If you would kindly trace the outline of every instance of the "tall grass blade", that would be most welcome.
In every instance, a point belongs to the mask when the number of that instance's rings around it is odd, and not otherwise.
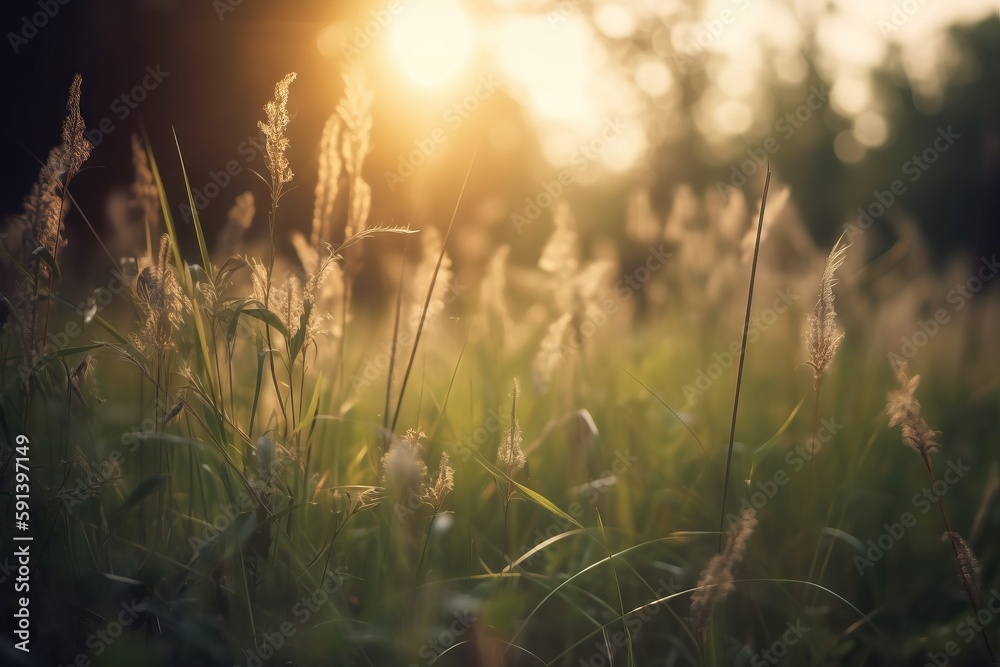
[[[418,326],[415,334],[414,341],[404,375],[391,426],[390,433],[394,433],[401,410],[406,388],[414,360],[418,349],[421,336],[434,291],[434,287],[446,252],[447,246],[467,184],[473,168],[479,148],[477,143],[468,167],[445,234],[442,240],[441,249],[428,289]]]
[[[203,267],[211,280],[213,271],[198,212],[198,208],[195,203],[191,186],[187,174],[176,130],[176,128],[172,128],[172,131],[176,146],[184,184],[189,204],[191,215],[191,219],[195,230]]]
[[[725,514],[731,470],[732,457],[734,444],[740,393],[746,354],[747,340],[749,332],[752,302],[756,273],[768,191],[771,177],[771,172],[768,166],[760,211],[751,269],[741,347],[735,391],[725,473],[723,487],[722,503],[720,508],[718,552],[722,552],[723,542]]]

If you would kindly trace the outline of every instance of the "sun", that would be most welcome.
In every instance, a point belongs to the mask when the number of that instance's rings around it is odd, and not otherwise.
[[[456,0],[411,0],[406,3],[389,28],[389,39],[393,52],[408,76],[415,84],[430,88],[440,87],[448,82],[468,64],[475,49],[476,33],[472,20]]]

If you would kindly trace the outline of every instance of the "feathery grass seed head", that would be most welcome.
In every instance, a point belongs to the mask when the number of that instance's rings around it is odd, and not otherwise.
[[[951,541],[956,551],[960,577],[964,586],[978,595],[981,584],[981,566],[970,546],[960,534],[954,531],[945,531],[942,536],[942,541]]]
[[[66,107],[68,113],[62,125],[62,143],[50,150],[47,159],[23,204],[23,213],[18,217],[21,230],[21,243],[18,259],[27,276],[17,281],[11,302],[24,328],[22,334],[26,355],[33,360],[41,350],[40,334],[44,329],[45,309],[36,308],[37,289],[51,278],[51,268],[36,252],[38,248],[44,248],[53,258],[57,258],[59,249],[67,244],[62,233],[62,220],[65,213],[63,201],[66,194],[64,189],[90,155],[92,145],[85,135],[85,127],[80,110],[82,77],[76,74],[71,85]]]
[[[264,107],[267,121],[259,121],[258,126],[265,137],[266,150],[264,160],[272,178],[272,183],[276,190],[293,179],[293,173],[288,162],[285,152],[289,146],[289,141],[286,132],[290,119],[287,109],[290,85],[296,78],[297,74],[293,72],[286,75],[275,86],[274,100],[267,102]]]
[[[427,467],[423,460],[423,448],[420,441],[426,437],[422,432],[411,429],[402,437],[393,439],[388,450],[381,459],[383,482],[387,488],[392,489],[398,498],[406,497],[412,494],[421,495],[427,473]]]
[[[133,182],[131,186],[131,205],[141,213],[149,230],[149,239],[159,238],[160,210],[159,195],[146,151],[138,136],[133,134],[131,138],[132,157],[134,173]]]
[[[319,156],[318,179],[314,194],[314,208],[311,232],[311,244],[315,247],[324,241],[329,242],[332,237],[332,228],[335,204],[339,190],[339,183],[343,166],[343,160],[340,153],[339,144],[343,129],[341,117],[335,112],[326,121],[321,137]]]
[[[351,191],[345,237],[348,238],[363,231],[366,227],[371,205],[371,188],[362,176],[363,163],[371,149],[370,137],[373,121],[371,111],[374,96],[361,69],[357,67],[352,67],[344,74],[345,94],[337,109],[337,113],[343,124],[342,150],[345,170],[349,177],[349,184]]]
[[[440,508],[446,497],[454,488],[454,470],[450,464],[450,459],[447,453],[442,453],[437,476],[428,487],[427,493],[428,497],[428,504],[435,508]]]
[[[821,378],[832,361],[844,335],[837,324],[834,303],[833,286],[837,283],[835,272],[845,260],[848,245],[844,245],[844,236],[835,245],[828,256],[820,284],[819,296],[813,313],[808,316],[808,325],[806,334],[808,351],[808,363],[813,369],[815,379]]]
[[[525,467],[526,459],[522,449],[522,433],[517,420],[517,397],[519,386],[515,379],[511,395],[512,399],[511,410],[511,426],[504,435],[498,448],[498,460],[509,476],[513,476]]]
[[[914,395],[920,379],[920,375],[915,375],[911,378],[907,374],[908,366],[906,362],[896,360],[892,365],[901,388],[888,393],[886,410],[889,416],[889,426],[900,425],[903,444],[914,449],[925,457],[941,448],[937,438],[939,434],[930,428],[922,416],[921,405]]]
[[[85,125],[80,110],[82,79],[80,75],[76,74],[72,82],[66,108],[68,112],[62,127],[62,145],[54,150],[58,152],[60,170],[70,178],[78,172],[84,162],[88,159],[93,146],[85,135]]]
[[[691,613],[696,633],[701,634],[707,626],[713,606],[722,600],[734,589],[732,571],[742,560],[749,540],[757,523],[755,510],[744,510],[740,521],[732,526],[725,549],[711,559],[707,567],[701,574],[698,584],[698,590],[693,593],[691,600]]]
[[[192,309],[190,301],[184,293],[169,261],[170,239],[165,233],[161,239],[156,257],[145,255],[138,260],[136,278],[132,285],[133,297],[140,314],[141,335],[133,335],[132,342],[140,352],[149,356],[160,350],[174,349],[176,345],[174,333],[183,325],[185,311]]]

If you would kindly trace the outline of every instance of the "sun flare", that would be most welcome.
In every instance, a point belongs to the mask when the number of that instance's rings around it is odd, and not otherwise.
[[[408,76],[415,84],[430,88],[439,87],[448,82],[468,64],[475,49],[476,33],[472,20],[456,0],[410,0],[390,27],[390,42],[394,53]]]

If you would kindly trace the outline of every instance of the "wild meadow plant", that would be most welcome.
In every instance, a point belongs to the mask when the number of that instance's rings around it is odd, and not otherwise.
[[[5,241],[1,484],[8,490],[17,435],[31,437],[37,616],[48,664],[548,665],[744,664],[783,652],[787,664],[905,664],[940,650],[954,619],[990,610],[982,592],[996,586],[997,547],[982,539],[999,521],[985,477],[993,458],[982,428],[996,398],[996,383],[936,384],[933,413],[952,416],[948,429],[976,467],[937,502],[969,606],[959,610],[937,566],[941,544],[911,530],[862,578],[851,564],[885,516],[896,516],[911,482],[891,447],[881,395],[895,376],[900,387],[887,395],[889,422],[920,455],[936,492],[931,454],[941,447],[915,396],[919,376],[867,359],[880,339],[857,314],[894,305],[858,286],[866,267],[861,238],[849,254],[842,238],[822,252],[805,232],[786,187],[752,214],[745,195],[679,188],[662,217],[639,192],[626,229],[635,244],[662,248],[662,267],[621,295],[613,280],[632,269],[588,242],[569,199],[552,208],[552,233],[531,263],[514,264],[511,245],[498,245],[476,275],[452,241],[467,179],[446,227],[399,228],[376,223],[364,166],[372,148],[374,94],[360,69],[344,74],[344,95],[322,129],[315,174],[287,157],[296,105],[296,74],[281,78],[263,109],[263,191],[238,194],[224,219],[203,218],[194,203],[179,138],[174,146],[191,213],[191,226],[176,226],[161,175],[168,161],[144,138],[134,137],[127,215],[101,250],[124,297],[105,310],[77,298],[64,273],[66,226],[89,221],[70,193],[91,150],[80,111],[81,79],[72,82],[61,144],[50,153]],[[747,344],[756,291],[812,292],[819,279],[818,300],[810,312],[788,302],[788,314]],[[697,395],[685,395],[682,379],[740,338],[739,362]],[[733,511],[730,486],[747,493],[777,471],[787,481],[725,528],[715,521]],[[957,315],[919,361],[932,374],[949,363],[949,345],[977,325]],[[312,177],[312,219],[298,233],[283,204]],[[963,646],[963,665],[992,656],[993,626],[980,622],[981,644]],[[382,271],[393,295],[383,304],[363,282],[365,266]],[[781,465],[804,441],[813,446],[809,474]],[[132,622],[112,638],[104,620],[131,600]],[[54,346],[47,335],[65,320],[81,334]],[[810,628],[795,643],[778,641],[792,622]],[[970,305],[988,319],[997,308],[986,295]],[[838,429],[820,436],[824,415],[838,416]],[[382,353],[384,376],[364,374]],[[953,527],[969,520],[968,541]],[[287,235],[294,254],[279,252]],[[810,401],[813,419],[798,417]],[[808,387],[796,373],[810,368]]]

